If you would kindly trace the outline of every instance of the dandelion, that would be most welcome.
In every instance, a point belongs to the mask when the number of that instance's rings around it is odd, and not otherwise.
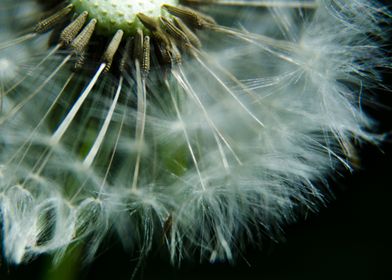
[[[234,260],[244,238],[256,241],[261,232],[273,236],[283,225],[295,220],[299,209],[314,211],[326,200],[327,179],[341,168],[351,169],[351,163],[355,156],[354,142],[366,140],[376,143],[379,138],[370,133],[373,123],[360,108],[371,85],[382,82],[378,70],[389,63],[380,45],[387,34],[381,23],[388,21],[389,11],[377,1],[358,0],[246,1],[207,0],[97,1],[80,0],[54,1],[20,1],[31,12],[27,21],[0,31],[14,35],[0,42],[0,76],[2,108],[0,119],[0,204],[3,233],[4,254],[9,262],[21,263],[43,253],[54,253],[58,259],[72,243],[85,243],[87,260],[91,260],[108,232],[115,232],[127,248],[136,248],[144,257],[155,244],[165,243],[174,262],[196,254],[211,261],[219,259]],[[27,11],[5,0],[1,14],[13,12],[14,16]],[[5,26],[11,19],[2,18]]]

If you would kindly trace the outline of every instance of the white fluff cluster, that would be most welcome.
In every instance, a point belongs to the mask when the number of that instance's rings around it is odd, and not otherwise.
[[[244,9],[232,14],[229,9],[215,10],[206,5],[203,11],[214,17],[221,25],[218,30],[200,31],[200,37],[205,47],[195,56],[172,68],[169,73],[153,68],[147,81],[143,81],[136,65],[135,75],[119,80],[109,74],[101,76],[85,100],[79,98],[93,78],[87,70],[75,76],[62,61],[66,54],[59,53],[39,63],[50,51],[22,42],[11,48],[0,47],[0,80],[3,106],[0,116],[0,208],[4,255],[11,262],[20,263],[46,251],[61,256],[69,245],[81,241],[86,242],[87,257],[92,257],[108,232],[115,231],[124,243],[146,254],[154,243],[165,243],[176,261],[197,251],[204,259],[233,259],[244,237],[256,239],[261,231],[272,235],[283,225],[294,220],[299,208],[315,210],[323,200],[328,178],[341,167],[350,168],[350,160],[355,157],[353,143],[357,140],[376,141],[370,134],[372,122],[361,110],[361,104],[374,81],[380,82],[377,70],[391,62],[380,47],[387,30],[381,26],[388,16],[389,11],[375,0],[319,0],[317,6],[308,10],[275,6],[264,9]],[[11,32],[18,33],[11,28],[1,30],[1,36]],[[19,65],[13,56],[25,59]],[[96,65],[87,63],[86,68],[93,69]],[[28,54],[21,56],[20,47]],[[4,66],[5,59],[13,65]]]

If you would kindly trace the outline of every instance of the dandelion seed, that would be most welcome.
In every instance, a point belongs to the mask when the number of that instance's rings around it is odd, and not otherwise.
[[[28,21],[12,28],[9,17],[1,17],[0,74],[2,109],[0,117],[0,208],[5,258],[10,262],[20,263],[46,252],[54,253],[60,259],[70,244],[87,240],[86,259],[91,261],[108,231],[116,231],[126,247],[139,247],[142,258],[151,250],[154,242],[165,242],[174,262],[197,251],[203,259],[214,261],[218,259],[234,260],[243,236],[255,239],[262,230],[272,237],[280,227],[296,219],[296,209],[302,207],[314,211],[323,202],[326,177],[340,167],[351,169],[353,142],[358,139],[377,143],[377,137],[370,133],[372,122],[361,109],[361,97],[375,83],[381,83],[378,71],[390,63],[380,45],[387,31],[381,24],[389,21],[390,12],[378,2],[362,0],[244,1],[208,0],[98,1],[78,0],[37,2],[26,0],[20,4],[32,11]],[[20,9],[5,0],[0,15],[11,12],[17,18]]]

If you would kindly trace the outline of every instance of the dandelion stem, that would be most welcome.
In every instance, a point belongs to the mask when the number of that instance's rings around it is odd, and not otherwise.
[[[79,110],[86,99],[97,82],[100,76],[103,72],[105,70],[106,64],[107,63],[102,63],[97,71],[95,75],[73,106],[65,118],[52,136],[51,138],[51,142],[53,145],[58,143],[68,128]]]

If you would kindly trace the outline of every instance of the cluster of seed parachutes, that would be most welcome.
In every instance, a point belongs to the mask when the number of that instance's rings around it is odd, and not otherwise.
[[[183,53],[190,54],[201,47],[201,43],[194,31],[197,29],[207,28],[215,25],[215,21],[210,17],[187,7],[179,6],[163,5],[161,8],[166,10],[170,15],[166,17],[153,18],[141,13],[137,14],[137,18],[142,24],[144,28],[138,28],[135,34],[131,34],[127,39],[123,30],[117,30],[108,43],[106,43],[107,47],[102,56],[101,60],[106,66],[105,70],[109,71],[114,61],[117,60],[118,70],[121,72],[127,71],[126,61],[131,58],[139,61],[141,69],[144,75],[147,75],[151,67],[151,59],[152,53],[158,57],[158,62],[161,66],[170,67],[175,64],[181,63]],[[96,34],[97,19],[90,17],[87,10],[77,15],[73,15],[75,8],[73,4],[69,4],[38,23],[34,28],[33,34],[39,34],[47,32],[61,24],[65,27],[59,29],[58,43],[56,49],[67,49],[71,51],[72,55],[76,57],[75,70],[80,70],[88,58],[88,48],[90,43]],[[122,56],[116,60],[115,55],[121,49]]]

